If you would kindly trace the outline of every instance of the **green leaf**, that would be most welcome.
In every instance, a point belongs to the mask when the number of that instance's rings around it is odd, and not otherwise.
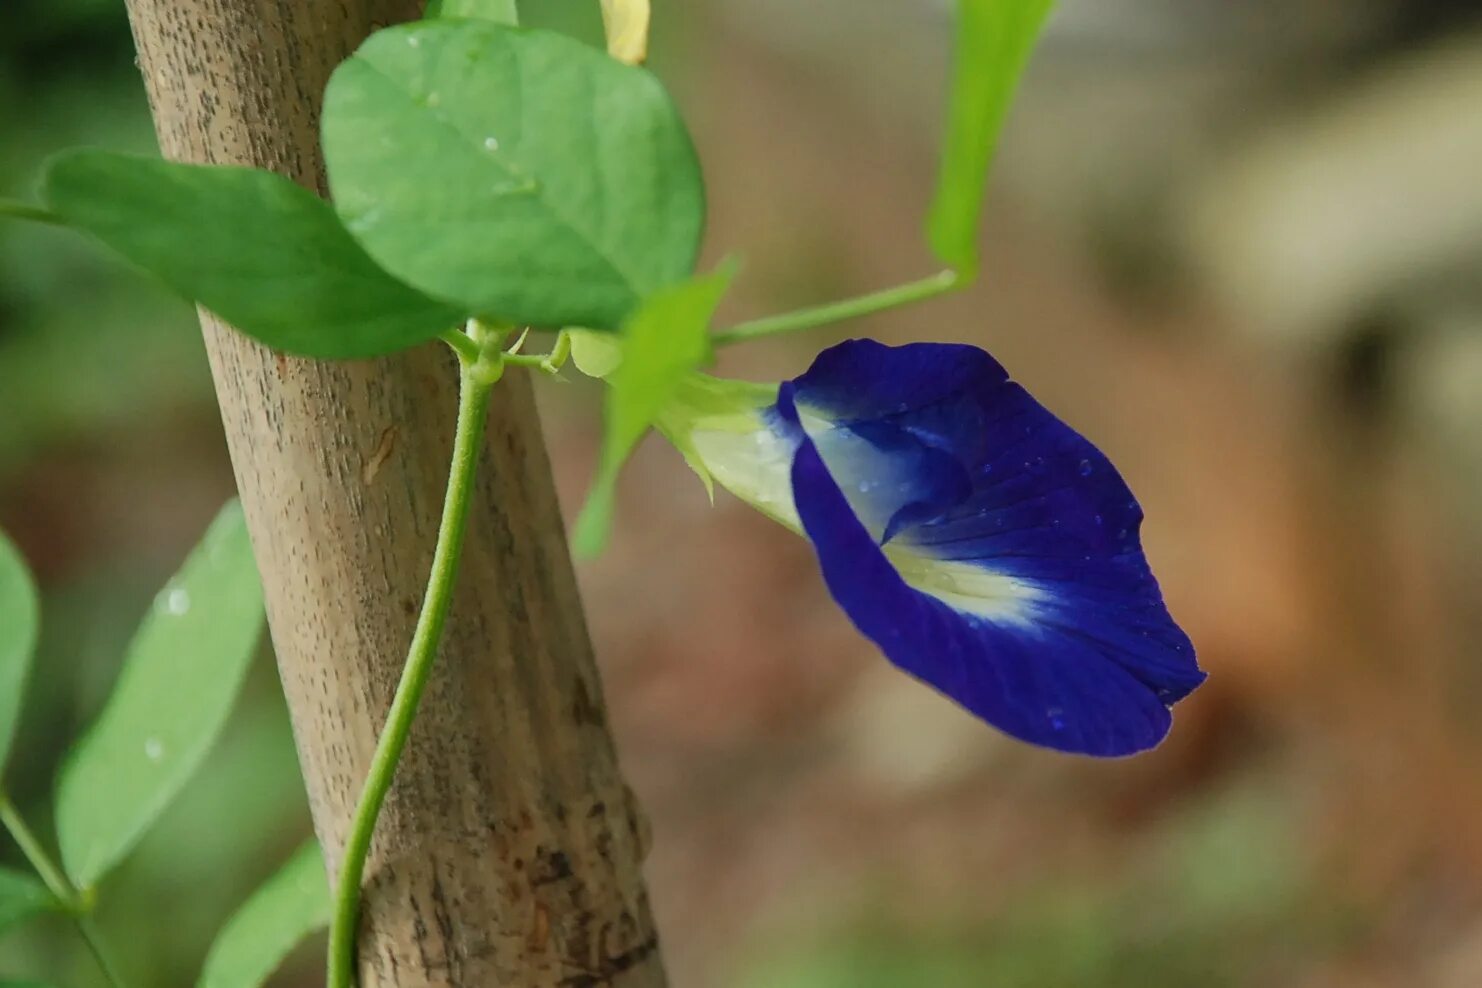
[[[518,24],[517,0],[430,0],[424,14],[424,19],[447,18],[460,18],[481,19],[511,25]]]
[[[240,505],[233,501],[224,508],[176,576],[162,589],[131,643],[117,684],[104,710],[67,759],[59,778],[56,817],[62,864],[79,888],[90,888],[128,852],[198,768],[226,720],[256,646],[262,622],[262,594]]]
[[[933,251],[965,278],[974,276],[978,266],[977,236],[986,179],[1011,98],[1054,0],[958,0],[958,19],[954,74],[938,184],[928,219],[928,238]]]
[[[232,916],[210,949],[197,988],[253,988],[263,985],[294,947],[312,933],[330,924],[331,898],[322,855],[316,842],[307,843]]]
[[[601,379],[609,376],[622,362],[622,348],[620,339],[609,333],[582,329],[567,329],[571,350],[571,358],[580,372],[590,377]]]
[[[39,880],[26,873],[0,867],[0,935],[12,927],[40,914],[58,909],[59,905],[55,898]]]
[[[157,159],[81,149],[56,156],[47,167],[43,191],[51,209],[72,226],[89,233],[190,300],[205,306],[245,333],[275,348],[324,359],[370,358],[418,344],[463,321],[467,313],[425,297],[382,271],[346,232],[329,204],[285,177],[246,168],[174,164]]]
[[[610,531],[615,484],[620,469],[644,433],[661,416],[683,384],[711,355],[708,332],[712,317],[733,276],[734,267],[726,264],[719,271],[662,291],[650,297],[623,327],[621,361],[610,377],[603,444],[596,478],[575,526],[574,542],[577,553],[589,556],[601,552]]]
[[[440,20],[380,30],[334,72],[325,96],[324,145],[335,204],[350,231],[379,263],[411,285],[500,323],[552,328],[573,325],[606,330],[616,329],[643,298],[691,274],[704,219],[704,194],[694,149],[678,113],[657,78],[567,37],[470,20]]]
[[[0,532],[0,770],[3,770],[19,719],[26,685],[34,655],[39,623],[39,605],[37,593],[24,560],[4,534]]]

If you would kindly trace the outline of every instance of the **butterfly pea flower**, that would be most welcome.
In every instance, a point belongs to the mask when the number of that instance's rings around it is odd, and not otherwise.
[[[822,352],[804,375],[773,387],[695,376],[659,424],[697,470],[811,541],[830,593],[855,625],[892,662],[1014,738],[1061,751],[1100,756],[1127,755],[1155,746],[1171,728],[1170,707],[1203,682],[1191,642],[1170,616],[1139,543],[1141,508],[1115,468],[1097,448],[1035,401],[986,351],[966,345],[918,343],[896,347],[855,339]]]

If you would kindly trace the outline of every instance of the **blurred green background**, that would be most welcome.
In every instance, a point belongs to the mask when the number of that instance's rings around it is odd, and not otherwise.
[[[722,371],[771,381],[798,372],[819,346],[846,335],[964,340],[990,348],[1034,393],[1109,451],[1145,504],[1147,550],[1210,675],[1158,752],[1123,763],[1082,762],[1012,744],[889,669],[828,601],[807,546],[724,495],[713,508],[671,449],[647,443],[624,479],[614,548],[580,571],[626,767],[654,822],[651,886],[675,985],[711,988],[1019,988],[1189,986],[1472,988],[1482,984],[1482,665],[1482,18],[1471,0],[1063,0],[1009,126],[989,205],[983,283],[965,295],[812,336],[728,352]],[[42,823],[58,760],[107,693],[132,624],[232,488],[194,313],[71,234],[0,225],[0,521],[36,568],[46,593],[43,650],[13,769],[15,795]],[[906,279],[930,270],[918,229],[931,181],[951,7],[931,0],[697,0],[656,10],[656,65],[684,105],[703,155],[712,205],[708,259],[739,251],[746,263],[726,317],[743,318]],[[104,895],[103,914],[138,984],[191,984],[214,928],[308,831],[281,692],[265,653],[227,735],[202,774]],[[153,145],[121,0],[0,1],[0,194],[27,196],[43,156],[74,143],[143,150]],[[598,432],[596,388],[573,380],[542,387],[543,411],[564,504],[576,505],[592,471]],[[72,973],[71,986],[97,983],[68,929],[43,922],[0,944],[0,977]],[[547,0],[527,12],[593,34],[596,0]],[[317,944],[279,982],[314,985]]]

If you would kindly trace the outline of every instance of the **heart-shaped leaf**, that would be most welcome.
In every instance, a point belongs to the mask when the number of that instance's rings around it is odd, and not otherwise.
[[[47,168],[43,192],[52,210],[71,226],[86,231],[187,298],[210,309],[243,332],[275,348],[324,359],[373,357],[410,347],[464,321],[466,313],[421,295],[381,270],[343,228],[329,204],[283,176],[255,169],[175,164],[158,159],[82,149],[57,155]]]
[[[690,275],[703,226],[704,196],[695,150],[674,106],[656,77],[561,35],[472,20],[438,20],[379,31],[335,71],[325,95],[324,145],[335,205],[353,235],[382,266],[418,289],[501,323],[616,329],[642,298]]]

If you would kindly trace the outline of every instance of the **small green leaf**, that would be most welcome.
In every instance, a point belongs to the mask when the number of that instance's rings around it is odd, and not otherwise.
[[[316,842],[307,843],[232,916],[215,941],[205,963],[197,988],[255,988],[265,983],[291,950],[312,933],[328,925],[331,915],[331,898],[322,855]]]
[[[1011,98],[1054,0],[958,0],[955,65],[938,185],[928,219],[928,238],[933,251],[965,278],[974,276],[978,265],[977,235],[986,179]]]
[[[240,505],[233,501],[224,508],[176,576],[160,592],[130,645],[119,680],[105,708],[64,764],[58,784],[56,819],[62,862],[67,873],[80,888],[90,888],[131,849],[200,765],[227,718],[255,649],[262,622],[262,593]]]
[[[10,869],[0,867],[0,935],[4,934],[8,929],[38,915],[59,909],[59,905],[55,898],[40,881],[28,874]]]
[[[72,226],[89,233],[190,300],[205,306],[245,333],[282,350],[325,359],[370,358],[418,344],[463,321],[467,313],[429,299],[386,274],[345,231],[329,204],[286,178],[265,171],[231,167],[183,165],[145,157],[81,149],[53,157],[45,175],[44,192],[51,209]]]
[[[415,287],[500,323],[552,328],[573,325],[615,330],[643,298],[691,275],[703,224],[704,195],[694,148],[674,106],[656,77],[564,36],[470,20],[438,20],[380,30],[334,72],[325,96],[324,145],[336,207],[351,232],[380,264]]]
[[[460,18],[481,19],[511,25],[518,24],[517,0],[430,0],[424,14],[424,19],[447,18]]]
[[[622,362],[622,350],[620,338],[605,332],[581,329],[567,329],[571,350],[571,358],[580,372],[590,377],[601,379],[609,376]]]
[[[28,569],[20,554],[4,534],[0,532],[0,770],[3,770],[19,719],[25,689],[34,655],[39,621],[38,597]]]
[[[578,554],[590,556],[602,551],[610,530],[617,473],[647,429],[658,420],[684,381],[709,359],[711,352],[708,334],[711,319],[735,272],[728,264],[716,272],[662,291],[650,297],[622,328],[620,363],[609,377],[604,439],[597,475],[575,527],[574,543]]]

